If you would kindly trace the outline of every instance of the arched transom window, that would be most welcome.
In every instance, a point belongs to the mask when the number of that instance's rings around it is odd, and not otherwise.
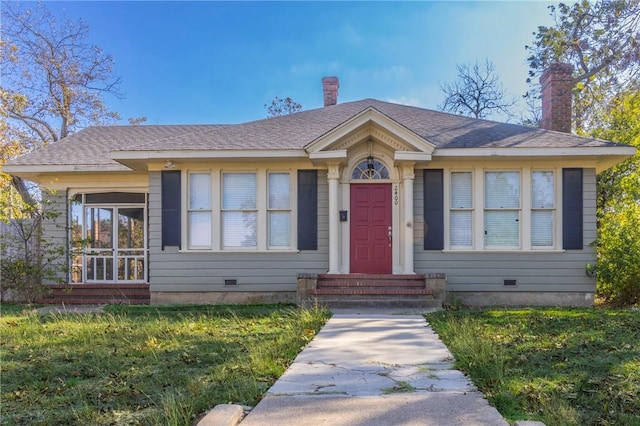
[[[385,165],[379,161],[370,157],[357,164],[352,173],[351,179],[366,180],[372,180],[389,179],[389,172]]]

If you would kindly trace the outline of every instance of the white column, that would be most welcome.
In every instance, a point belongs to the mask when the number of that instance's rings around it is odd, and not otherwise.
[[[414,204],[413,193],[413,185],[415,176],[414,171],[414,163],[409,164],[403,164],[402,168],[403,188],[404,192],[403,201],[403,208],[404,216],[401,222],[404,229],[403,234],[403,274],[414,274],[414,262],[413,239],[413,208]]]
[[[339,164],[328,164],[328,175],[329,203],[328,207],[329,211],[329,267],[328,274],[340,274],[340,250],[339,237],[340,239],[339,228],[340,224],[339,219],[339,187],[338,187],[340,172],[340,168]]]

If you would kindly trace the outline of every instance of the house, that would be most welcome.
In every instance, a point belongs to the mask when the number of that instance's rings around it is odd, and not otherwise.
[[[133,299],[140,294],[152,303],[294,301],[300,281],[311,280],[311,295],[316,291],[317,277],[394,278],[446,281],[446,290],[467,304],[558,305],[591,305],[596,281],[585,269],[594,262],[596,174],[635,154],[632,147],[570,134],[572,69],[558,63],[543,74],[543,130],[483,120],[369,99],[338,104],[338,78],[323,78],[324,108],[234,125],[159,125],[90,127],[6,164],[5,171],[56,190],[50,197],[62,215],[56,220],[65,227],[48,226],[49,238],[70,248],[69,294],[78,294],[91,301],[110,288]],[[73,243],[84,239],[83,247]]]

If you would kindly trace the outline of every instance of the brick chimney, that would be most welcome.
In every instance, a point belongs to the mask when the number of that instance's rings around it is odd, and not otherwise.
[[[335,105],[337,104],[338,96],[339,81],[337,77],[334,76],[330,77],[323,77],[322,79],[324,99],[324,107]]]
[[[553,130],[567,133],[571,132],[572,107],[573,71],[573,65],[562,63],[556,63],[549,66],[543,73],[540,79],[542,100],[542,113],[541,128],[548,130]]]

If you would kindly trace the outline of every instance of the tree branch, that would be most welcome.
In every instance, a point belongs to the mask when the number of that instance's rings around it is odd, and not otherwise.
[[[37,123],[45,128],[51,137],[51,141],[54,142],[58,140],[58,136],[52,127],[45,121],[32,116],[26,116],[10,110],[7,110],[7,116],[21,121],[37,134],[45,144],[49,142],[46,136],[33,122]]]

